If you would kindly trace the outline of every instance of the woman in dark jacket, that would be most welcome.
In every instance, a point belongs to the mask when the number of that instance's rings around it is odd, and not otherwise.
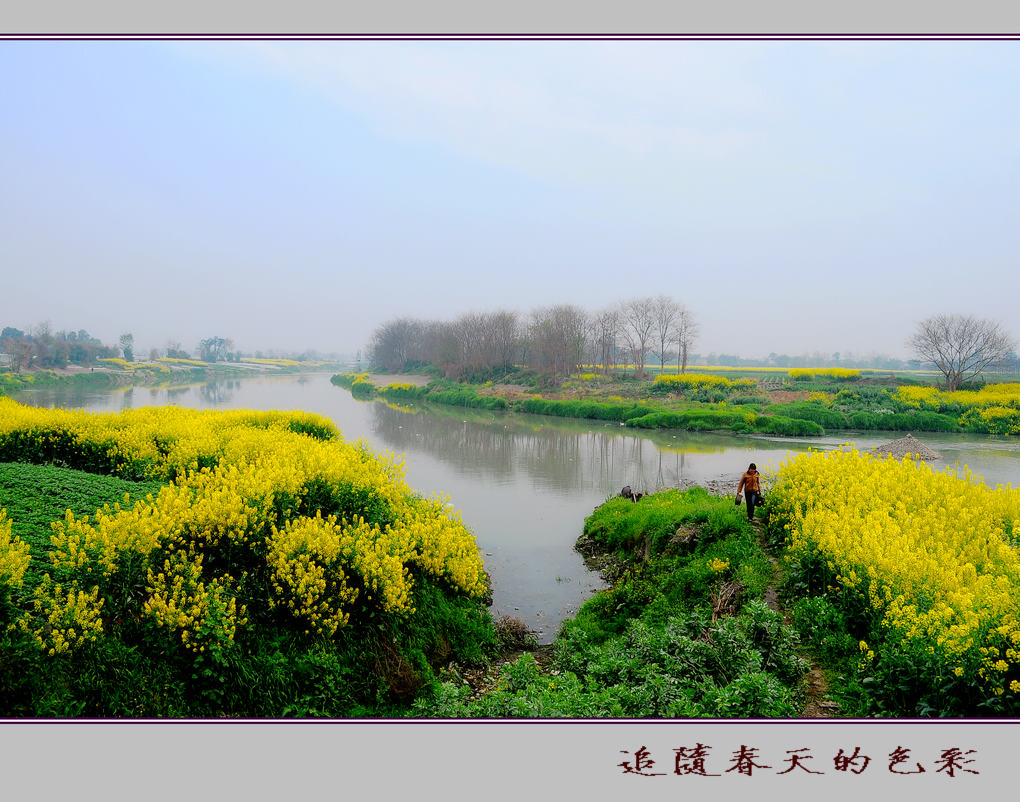
[[[749,520],[753,519],[754,509],[755,505],[759,503],[761,496],[759,477],[760,475],[756,469],[756,465],[751,463],[748,469],[742,476],[737,489],[737,495],[744,489],[747,511],[747,516]]]

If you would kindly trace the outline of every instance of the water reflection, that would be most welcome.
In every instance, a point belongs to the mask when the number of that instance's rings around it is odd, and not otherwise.
[[[240,380],[226,379],[228,380],[213,380],[199,386],[200,397],[206,406],[213,407],[222,407],[230,403],[240,385]]]
[[[584,490],[617,491],[625,484],[648,491],[666,487],[680,487],[699,480],[731,475],[738,477],[745,466],[733,451],[745,451],[763,462],[768,456],[783,457],[789,449],[804,450],[796,445],[782,441],[696,433],[636,432],[613,423],[552,419],[548,417],[428,406],[411,407],[371,401],[373,440],[393,452],[425,452],[447,464],[457,475],[505,485],[525,475],[534,488],[563,495]],[[705,460],[694,459],[694,455],[712,456]]]
[[[185,397],[191,392],[193,386],[178,386],[174,387],[167,387],[160,391],[156,391],[157,399],[160,393],[165,394],[167,404],[180,404]],[[158,401],[153,402],[158,404]]]

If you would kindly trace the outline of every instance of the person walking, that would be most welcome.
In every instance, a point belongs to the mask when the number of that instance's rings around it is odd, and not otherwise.
[[[756,504],[760,503],[761,497],[760,483],[759,479],[760,475],[757,470],[755,463],[751,463],[747,471],[743,473],[738,486],[737,491],[738,496],[743,489],[745,495],[747,514],[747,519],[752,521]]]

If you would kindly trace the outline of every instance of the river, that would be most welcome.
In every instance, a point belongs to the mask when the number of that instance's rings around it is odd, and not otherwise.
[[[172,404],[193,408],[301,409],[330,417],[348,440],[366,439],[375,451],[404,454],[407,482],[421,494],[446,493],[474,534],[493,582],[493,614],[517,616],[536,632],[541,643],[551,642],[562,620],[604,583],[587,569],[573,548],[587,514],[626,485],[645,491],[722,479],[736,483],[750,461],[763,468],[775,467],[792,452],[836,448],[849,441],[862,450],[900,437],[903,433],[848,433],[818,438],[795,438],[632,430],[618,424],[438,406],[401,407],[381,401],[357,401],[347,390],[331,385],[328,374],[288,375],[227,379],[180,387],[132,387],[101,391],[59,384],[11,394],[22,403],[100,412]],[[943,456],[932,465],[938,470],[966,465],[990,484],[1020,485],[1020,438],[924,433],[914,434]]]

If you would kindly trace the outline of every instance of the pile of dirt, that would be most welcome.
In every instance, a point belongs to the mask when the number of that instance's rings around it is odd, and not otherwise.
[[[872,453],[879,455],[891,455],[897,459],[901,459],[908,455],[913,455],[924,461],[939,459],[941,455],[923,444],[909,433],[907,436],[873,448]]]

